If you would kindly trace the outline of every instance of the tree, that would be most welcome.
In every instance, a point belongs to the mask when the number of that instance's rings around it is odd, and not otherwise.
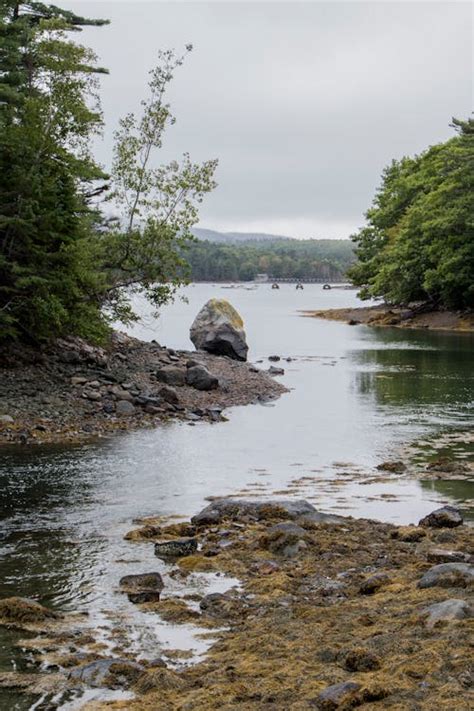
[[[419,156],[395,161],[384,171],[381,186],[376,195],[373,205],[366,214],[368,224],[354,236],[358,260],[349,273],[354,283],[362,287],[361,298],[382,297],[389,303],[400,304],[421,300],[427,302],[433,307],[472,308],[474,303],[474,123],[471,119],[467,121],[452,120],[458,135],[443,144],[433,146]]]
[[[97,66],[94,54],[88,49],[65,39],[67,33],[89,24],[105,24],[105,20],[88,20],[58,8],[40,3],[1,2],[0,7],[0,186],[0,333],[1,337],[26,336],[36,340],[59,331],[80,329],[77,315],[89,322],[93,312],[81,303],[89,279],[77,247],[94,215],[87,204],[87,192],[92,182],[104,176],[90,156],[88,148],[90,137],[101,128],[101,117],[96,98],[95,74],[104,71]]]

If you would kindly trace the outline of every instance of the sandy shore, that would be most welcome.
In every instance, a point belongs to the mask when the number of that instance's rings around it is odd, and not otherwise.
[[[445,331],[474,332],[474,314],[470,312],[436,311],[417,313],[407,308],[391,307],[384,305],[365,307],[302,311],[303,316],[332,320],[343,321],[353,325],[361,324],[375,326],[386,326],[404,328],[440,330]]]

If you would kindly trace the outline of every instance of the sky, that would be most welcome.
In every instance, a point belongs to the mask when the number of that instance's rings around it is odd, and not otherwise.
[[[101,80],[105,125],[104,136],[96,145],[96,156],[105,167],[110,165],[113,132],[120,116],[137,109],[146,91],[147,71],[156,64],[158,49],[182,50],[188,42],[195,47],[175,76],[168,97],[178,122],[170,128],[156,163],[169,161],[188,151],[196,162],[218,157],[217,188],[203,203],[199,226],[224,231],[260,231],[302,238],[346,238],[363,224],[383,169],[392,159],[417,153],[452,136],[451,117],[466,118],[472,110],[472,5],[467,2],[293,2],[191,2],[151,0],[65,0],[58,4],[85,16],[110,18],[111,26],[85,29],[78,39],[94,49],[111,74]]]

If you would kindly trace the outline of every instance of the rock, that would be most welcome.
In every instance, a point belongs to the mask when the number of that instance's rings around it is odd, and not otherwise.
[[[127,659],[102,659],[79,667],[73,668],[69,673],[69,679],[80,681],[91,687],[105,687],[114,689],[121,688],[127,688],[131,686],[145,670],[144,667]]]
[[[463,519],[459,510],[451,506],[445,506],[430,513],[419,521],[419,525],[424,527],[441,528],[445,527],[448,528],[453,528],[462,525]]]
[[[276,562],[272,561],[261,561],[263,562],[254,563],[251,567],[252,572],[256,573],[256,574],[265,576],[270,575],[280,570],[280,566]]]
[[[280,356],[276,355],[272,355],[268,357],[269,362],[270,361],[277,362],[281,360]]]
[[[354,672],[366,672],[378,669],[380,668],[381,664],[379,657],[366,648],[356,648],[348,652],[344,660],[344,665],[347,671]]]
[[[154,373],[159,381],[167,384],[168,385],[181,386],[185,384],[185,373],[184,369],[179,367],[170,365],[171,366],[165,366]]]
[[[219,383],[218,378],[213,375],[202,365],[197,365],[187,369],[186,376],[186,383],[191,386],[199,390],[206,391],[216,389]]]
[[[291,500],[251,501],[228,498],[224,498],[214,501],[193,517],[190,521],[195,525],[206,525],[219,523],[226,519],[239,521],[260,520],[271,518],[294,519],[299,517],[318,513],[312,505],[304,500]]]
[[[431,628],[441,621],[450,621],[471,618],[474,614],[473,608],[467,601],[459,599],[450,599],[431,605],[422,611],[422,615],[426,616],[426,626]]]
[[[224,593],[212,593],[207,595],[201,600],[200,605],[201,611],[208,615],[221,618],[234,617],[237,611],[241,611],[243,606],[241,600],[228,592]]]
[[[295,523],[291,522],[283,522],[276,524],[268,529],[267,535],[291,534],[303,538],[307,533],[305,529]]]
[[[460,562],[472,562],[470,555],[461,551],[442,549],[432,549],[427,552],[427,558],[428,562],[439,564],[441,563]]]
[[[117,401],[115,410],[117,415],[122,416],[129,416],[135,414],[135,407],[132,403],[127,400],[120,400]]]
[[[311,705],[321,711],[335,711],[338,709],[349,709],[358,704],[357,700],[357,692],[362,688],[358,682],[342,682],[328,687],[321,692]]]
[[[377,573],[364,580],[359,589],[359,593],[366,595],[371,595],[379,591],[381,588],[390,583],[390,576],[385,573]]]
[[[37,623],[52,619],[56,619],[61,616],[35,601],[27,598],[15,597],[5,598],[0,600],[0,620],[4,623]]]
[[[128,575],[121,578],[119,583],[121,588],[128,596],[129,601],[136,604],[147,602],[154,602],[160,600],[160,594],[164,586],[161,575],[156,572],[142,574]]]
[[[227,300],[211,299],[205,304],[196,317],[190,329],[190,338],[197,350],[204,350],[217,355],[225,355],[237,360],[246,361],[248,350],[243,321],[238,313]]]
[[[403,473],[406,469],[406,465],[401,461],[387,461],[380,464],[376,467],[378,470],[391,472],[394,473]]]
[[[74,376],[72,377],[71,377],[70,381],[72,385],[82,385],[86,383],[87,382],[87,378],[82,376]]]
[[[88,391],[84,391],[83,396],[92,401],[97,401],[101,399],[101,393],[96,390],[92,390]]]
[[[285,373],[284,369],[279,367],[271,366],[268,370],[268,374],[273,376],[277,376],[284,375]]]
[[[109,392],[118,400],[126,400],[132,403],[133,397],[126,389],[116,385],[109,388]]]
[[[179,404],[180,399],[175,389],[167,385],[163,385],[158,392],[158,395],[166,402],[174,405]]]
[[[197,551],[198,544],[196,538],[184,538],[182,539],[177,539],[155,543],[155,550],[154,548],[155,555],[161,558],[174,558],[187,556],[191,555]]]
[[[328,524],[341,524],[345,523],[345,517],[334,514],[330,514],[315,510],[313,512],[304,514],[297,518],[297,522],[302,526],[306,528],[310,528],[321,523]]]
[[[417,542],[426,536],[426,532],[421,528],[414,526],[403,526],[398,528],[391,533],[391,538],[399,540],[403,542]]]
[[[464,588],[474,583],[474,565],[463,563],[444,563],[432,567],[421,578],[418,583],[418,587],[422,589],[434,587],[459,587]]]
[[[304,581],[303,586],[304,590],[310,592],[315,592],[324,597],[330,597],[337,598],[346,597],[345,593],[346,585],[344,582],[335,580],[321,575],[313,575],[307,577]]]
[[[0,425],[5,425],[12,424],[15,422],[14,421],[13,417],[7,414],[3,415],[0,415]]]

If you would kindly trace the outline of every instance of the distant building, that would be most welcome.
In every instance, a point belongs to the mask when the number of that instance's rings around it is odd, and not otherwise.
[[[255,276],[254,281],[260,283],[265,283],[269,281],[269,277],[268,274],[264,273],[260,273]]]

